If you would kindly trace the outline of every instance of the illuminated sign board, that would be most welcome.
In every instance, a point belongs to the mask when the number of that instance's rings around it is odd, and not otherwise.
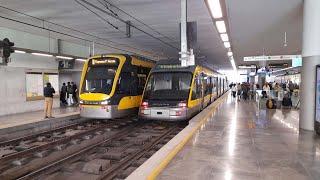
[[[156,68],[159,69],[173,69],[184,68],[186,67],[184,67],[179,64],[164,64],[162,65],[157,65]]]
[[[286,60],[291,60],[295,58],[302,58],[301,55],[278,55],[276,56],[254,56],[244,57],[243,60],[246,61],[269,61]]]
[[[302,65],[302,58],[300,57],[298,58],[293,58],[292,61],[292,67],[301,67]]]
[[[117,59],[111,58],[103,58],[99,59],[92,59],[91,62],[92,65],[116,65],[118,63]]]

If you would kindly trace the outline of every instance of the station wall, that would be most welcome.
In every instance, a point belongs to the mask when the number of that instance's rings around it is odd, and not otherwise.
[[[39,72],[55,72],[60,74],[59,82],[70,81],[75,81],[79,87],[78,83],[80,80],[80,73],[83,63],[77,61],[74,69],[67,73],[65,72],[59,72],[58,67],[58,62],[52,57],[47,57],[37,56],[30,54],[23,54],[13,53],[11,56],[11,62],[6,66],[0,66],[0,116],[26,112],[42,110],[43,108],[43,100],[29,101],[26,100],[26,72],[32,71]],[[14,42],[16,47],[45,51],[46,52],[57,52],[57,40],[50,38],[36,35],[16,30],[0,27],[0,39],[7,37],[10,41]],[[62,53],[76,56],[87,57],[89,52],[88,47],[64,41],[62,41]],[[54,107],[59,107],[59,98],[54,98]]]

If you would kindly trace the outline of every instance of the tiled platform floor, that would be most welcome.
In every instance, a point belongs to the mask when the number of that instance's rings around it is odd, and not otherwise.
[[[16,126],[25,124],[32,123],[45,120],[44,117],[44,112],[42,111],[37,111],[33,112],[21,113],[12,115],[4,116],[0,116],[0,129]],[[57,118],[57,117],[61,117],[71,115],[73,115],[80,112],[78,107],[68,107],[66,108],[59,108],[53,109],[53,116]]]
[[[175,179],[210,180],[254,180],[258,179],[267,180],[300,180],[309,179],[320,180],[320,138],[315,135],[311,132],[299,131],[298,124],[299,111],[295,110],[262,110],[256,114],[257,110],[253,102],[237,102],[229,97],[218,109],[210,120],[206,124],[187,144],[170,163],[157,178],[163,180]]]

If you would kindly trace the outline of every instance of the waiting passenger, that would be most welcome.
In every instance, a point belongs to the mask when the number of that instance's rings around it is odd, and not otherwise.
[[[72,97],[73,92],[72,87],[70,82],[67,82],[67,98],[68,104],[69,106],[73,104],[73,95]]]
[[[62,105],[65,106],[68,104],[66,100],[67,92],[67,88],[66,83],[63,83],[62,88],[61,86],[60,99]]]
[[[231,89],[233,98],[236,98],[237,88],[236,89],[236,84],[231,84]]]
[[[45,106],[44,110],[45,114],[45,118],[53,118],[52,113],[53,97],[53,95],[55,92],[54,88],[53,88],[49,82],[45,85],[47,86],[44,88]]]
[[[264,98],[267,98],[268,94],[269,96],[270,91],[270,87],[268,83],[266,82],[263,87],[262,90],[262,94]]]
[[[77,85],[73,82],[71,82],[72,90],[72,95],[73,105],[74,105],[78,104],[77,91],[78,93]]]
[[[240,83],[238,83],[236,87],[237,91],[238,102],[239,100],[240,102],[242,92],[242,88]]]

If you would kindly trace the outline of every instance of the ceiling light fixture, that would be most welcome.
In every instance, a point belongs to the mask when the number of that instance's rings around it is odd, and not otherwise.
[[[208,4],[212,15],[215,19],[220,18],[222,18],[223,17],[220,3],[220,0],[208,0]]]
[[[221,36],[221,38],[223,42],[229,41],[229,39],[228,34],[224,33],[219,35]]]
[[[232,56],[233,54],[232,50],[231,52],[230,50],[227,54],[229,55],[227,56]]]
[[[55,56],[58,58],[62,59],[66,59],[70,60],[74,58],[70,57],[62,56]]]
[[[219,33],[226,33],[226,28],[225,23],[222,19],[222,21],[216,21],[216,25]]]
[[[235,71],[237,70],[234,59],[233,60],[233,56],[230,61],[232,66]]]
[[[226,48],[230,48],[231,47],[230,42],[224,42],[225,49]]]
[[[30,53],[34,55],[35,55],[48,57],[52,57],[53,55],[41,53]]]
[[[19,53],[23,54],[27,52],[24,51],[16,50],[14,50],[15,53]]]

